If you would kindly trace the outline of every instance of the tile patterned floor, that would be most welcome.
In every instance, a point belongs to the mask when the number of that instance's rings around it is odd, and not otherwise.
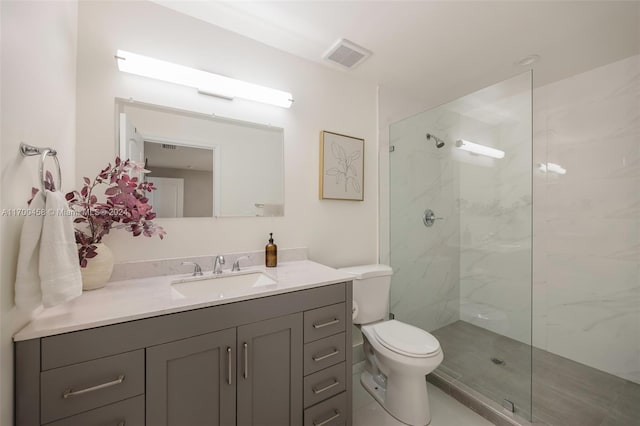
[[[490,422],[486,420],[443,392],[435,386],[428,384],[428,389],[431,406],[432,420],[429,426],[493,426]],[[353,426],[405,426],[386,412],[369,394],[361,385],[359,379],[364,363],[359,363],[353,367]]]
[[[534,347],[532,352],[530,346],[462,321],[457,322],[432,332],[439,340],[444,350],[445,360],[441,366],[444,372],[470,387],[499,402],[504,398],[512,399],[523,418],[531,409],[531,389],[533,389],[533,420],[554,426],[640,426],[640,385]],[[496,365],[491,362],[492,356],[505,360],[506,365]]]

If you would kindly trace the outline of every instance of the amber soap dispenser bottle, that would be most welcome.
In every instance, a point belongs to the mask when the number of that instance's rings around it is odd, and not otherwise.
[[[273,233],[270,233],[270,238],[268,243],[265,248],[265,263],[266,267],[277,267],[277,246],[274,242],[273,237]]]

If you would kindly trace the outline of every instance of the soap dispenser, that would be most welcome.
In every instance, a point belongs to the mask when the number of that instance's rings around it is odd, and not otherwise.
[[[270,233],[270,238],[268,243],[265,248],[265,263],[266,267],[277,267],[277,246],[274,242],[273,237],[273,233]]]

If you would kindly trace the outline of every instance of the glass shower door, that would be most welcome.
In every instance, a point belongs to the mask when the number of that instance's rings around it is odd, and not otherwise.
[[[526,73],[393,124],[390,128],[390,227],[390,258],[394,273],[392,281],[391,310],[400,320],[417,326],[435,335],[443,346],[444,360],[436,373],[474,390],[506,407],[513,407],[515,414],[531,419],[532,188],[532,86],[530,73]]]

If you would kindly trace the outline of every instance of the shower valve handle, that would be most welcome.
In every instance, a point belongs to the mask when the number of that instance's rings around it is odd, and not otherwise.
[[[445,219],[441,217],[436,217],[434,212],[430,209],[426,209],[423,214],[423,223],[426,227],[430,227],[433,226],[436,220],[441,220]]]

